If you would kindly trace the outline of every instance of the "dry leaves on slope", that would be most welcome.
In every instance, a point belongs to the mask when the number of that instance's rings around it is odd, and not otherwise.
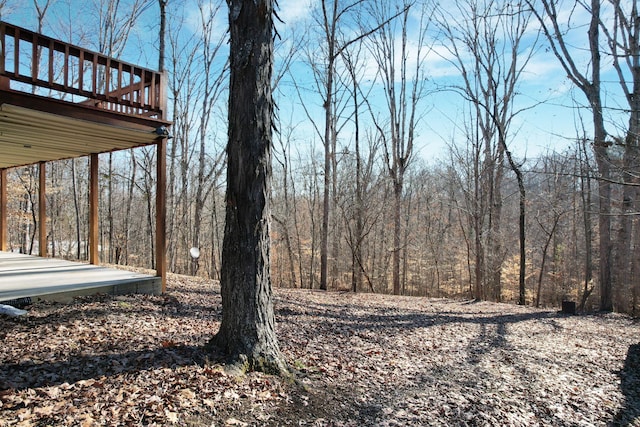
[[[618,315],[563,316],[556,313],[509,305],[363,294],[358,295],[279,289],[275,291],[279,344],[300,381],[292,383],[256,372],[240,379],[225,374],[220,357],[205,350],[206,343],[219,326],[220,300],[218,287],[207,280],[170,276],[168,296],[89,297],[70,305],[37,305],[26,318],[0,318],[0,333],[4,341],[0,351],[0,426],[57,425],[273,425],[390,426],[413,425],[598,425],[640,423],[640,364],[639,326],[631,319]]]

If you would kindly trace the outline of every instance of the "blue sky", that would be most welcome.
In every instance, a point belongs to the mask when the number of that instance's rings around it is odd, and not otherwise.
[[[538,105],[519,115],[512,126],[511,150],[519,157],[535,157],[546,151],[561,151],[570,144],[569,139],[575,136],[576,115],[574,108],[575,102],[585,104],[583,95],[570,84],[552,53],[543,47],[532,59],[521,82],[519,95],[516,102],[519,108]],[[465,101],[459,96],[447,91],[435,91],[425,99],[421,107],[426,113],[419,129],[419,148],[421,156],[427,160],[446,157],[446,145],[453,139],[461,141],[460,129],[464,127]],[[154,2],[145,13],[131,39],[122,59],[152,68],[156,67],[157,57],[156,38],[157,6]],[[279,16],[284,22],[277,25],[286,43],[289,37],[298,37],[313,21],[315,10],[312,3],[306,0],[279,0]],[[313,139],[314,131],[300,105],[300,100],[290,84],[282,83],[282,95],[278,99],[281,120],[296,126],[298,140]],[[88,0],[55,0],[46,17],[45,33],[60,37],[52,31],[81,16],[90,16]],[[446,51],[434,44],[434,51],[425,59],[430,88],[442,88],[459,82],[459,73],[446,59]],[[4,20],[35,30],[36,23],[33,2],[25,0],[8,0],[9,11],[2,14]],[[609,64],[604,76],[606,81],[605,100],[614,108],[625,104]],[[585,66],[587,59],[584,53],[586,28],[577,25],[569,37],[579,63]],[[300,84],[309,88],[313,86],[308,64],[301,60],[295,62],[292,69]],[[305,92],[305,103],[322,126],[321,97],[309,90]],[[197,30],[197,8],[188,7],[182,12],[185,20],[185,31]],[[226,37],[226,5],[217,16],[219,36]],[[370,57],[363,77],[365,82],[373,80],[377,67]],[[609,130],[614,131],[617,126],[626,126],[624,117],[609,115]],[[588,20],[588,14],[578,10],[577,22]],[[586,129],[590,130],[588,111],[583,111]],[[344,143],[348,143],[350,137],[348,126],[342,136]],[[287,43],[275,54],[280,62]],[[372,96],[373,102],[381,104],[383,99],[379,94]]]
[[[558,135],[575,136],[572,96],[581,99],[581,94],[572,91],[572,86],[566,78],[555,57],[549,52],[542,50],[540,54],[535,55],[530,62],[520,84],[520,94],[516,101],[517,108],[533,107],[528,111],[517,116],[511,129],[513,133],[511,142],[513,151],[520,157],[535,157],[548,150],[562,151],[570,142],[558,137]],[[429,160],[435,157],[442,158],[446,155],[446,147],[453,139],[465,141],[461,134],[464,127],[465,101],[458,95],[445,89],[451,85],[460,84],[460,73],[447,59],[448,53],[436,41],[425,62],[425,70],[429,77],[428,87],[432,94],[426,97],[420,107],[426,113],[419,129],[419,149],[423,158]],[[302,28],[313,20],[313,9],[308,2],[292,0],[281,0],[280,5],[282,9],[280,13],[287,26]],[[377,67],[370,57],[367,67],[366,80],[372,79]],[[380,95],[373,97],[380,103],[385,101]],[[305,72],[301,70],[305,65],[299,65],[301,71],[296,73],[296,77]],[[308,132],[313,130],[303,123],[302,127]],[[315,104],[318,108],[321,102],[319,96]],[[545,100],[545,105],[534,106]],[[304,122],[304,118],[301,113],[299,121]]]

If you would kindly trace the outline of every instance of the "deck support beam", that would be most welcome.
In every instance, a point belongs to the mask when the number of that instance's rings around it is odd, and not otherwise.
[[[167,137],[159,138],[156,145],[157,165],[157,169],[156,210],[156,275],[160,277],[162,285],[162,293],[166,293],[166,274],[167,270],[166,263],[166,157]]]
[[[8,201],[7,194],[7,169],[1,169],[0,172],[0,251],[8,251],[8,245],[7,212],[8,212],[7,205]]]
[[[39,255],[42,257],[47,257],[48,243],[47,245],[46,206],[46,162],[42,161],[39,164],[39,203],[38,207],[39,213],[39,222],[38,226],[39,230]]]
[[[89,211],[89,261],[91,265],[99,265],[98,252],[98,225],[98,165],[98,154],[90,154],[90,166]]]

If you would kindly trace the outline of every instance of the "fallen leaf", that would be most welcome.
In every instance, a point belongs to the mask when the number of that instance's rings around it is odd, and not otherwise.
[[[225,421],[225,425],[232,426],[237,426],[244,427],[248,426],[248,423],[246,423],[234,418],[229,418]]]
[[[178,421],[178,414],[177,412],[173,412],[166,410],[165,411],[165,415],[168,421],[172,423],[177,423]]]

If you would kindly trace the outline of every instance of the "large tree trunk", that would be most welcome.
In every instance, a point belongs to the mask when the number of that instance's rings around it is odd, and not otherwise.
[[[598,184],[599,204],[599,248],[600,258],[599,262],[600,304],[600,309],[606,311],[613,311],[613,289],[611,271],[612,244],[611,239],[611,186],[609,182],[611,176],[610,161],[608,154],[608,145],[606,141],[607,133],[604,126],[604,120],[602,111],[600,71],[599,31],[600,15],[600,1],[592,0],[591,5],[592,17],[588,33],[592,63],[592,75],[591,84],[584,87],[583,91],[591,103],[594,125],[594,146],[595,158],[601,179]]]
[[[486,154],[484,166],[486,175],[484,185],[486,194],[488,194],[487,207],[488,215],[485,248],[486,247],[484,264],[486,269],[485,282],[484,297],[496,302],[501,302],[501,283],[503,255],[501,228],[503,202],[502,193],[502,184],[504,176],[504,148],[501,143],[496,146],[497,154],[492,153],[492,136],[485,136]]]
[[[483,227],[484,205],[482,194],[482,184],[480,157],[480,142],[479,140],[474,148],[473,173],[473,182],[474,186],[471,214],[474,237],[474,297],[477,301],[486,299],[485,280],[485,258],[482,234]]]
[[[356,218],[354,242],[355,246],[352,250],[352,291],[357,292],[361,285],[362,281],[362,268],[363,256],[362,243],[364,238],[363,203],[364,205],[363,194],[363,185],[361,157],[359,142],[359,120],[357,90],[357,83],[355,77],[353,83],[354,87],[353,91],[354,103],[354,133],[355,145],[356,167],[356,210],[355,214]]]
[[[599,214],[598,222],[599,242],[599,268],[600,310],[611,311],[613,307],[613,290],[611,270],[612,243],[611,238],[611,160],[608,154],[607,134],[604,123],[603,110],[601,95],[601,78],[600,73],[601,63],[599,33],[601,0],[591,0],[589,9],[591,17],[588,33],[589,50],[591,61],[588,68],[592,71],[590,77],[578,70],[565,42],[564,34],[560,27],[555,2],[548,0],[541,0],[543,11],[541,15],[534,6],[532,0],[526,0],[536,15],[555,55],[560,62],[568,77],[584,94],[588,100],[592,114],[594,130],[593,141],[593,148],[600,178],[598,182]]]
[[[637,299],[640,288],[640,263],[639,259],[640,243],[640,223],[637,213],[640,209],[640,191],[637,186],[640,181],[638,177],[640,170],[640,42],[639,38],[640,34],[639,14],[637,3],[633,2],[631,17],[634,24],[629,35],[630,53],[632,57],[632,89],[627,96],[630,108],[629,130],[627,134],[627,146],[629,150],[630,161],[633,174],[630,198],[634,213],[632,221],[631,250],[632,256],[629,275],[632,299],[631,311],[635,316],[637,308]],[[621,10],[620,15],[625,16]]]
[[[591,216],[592,206],[592,192],[590,172],[590,167],[588,163],[587,148],[586,144],[582,143],[578,149],[580,153],[581,164],[580,167],[580,180],[582,209],[585,247],[584,274],[583,290],[579,307],[579,311],[584,311],[587,299],[593,290],[592,282],[593,274],[592,247],[592,237],[593,237]],[[583,161],[585,164],[583,167]]]
[[[604,142],[600,142],[599,145],[595,145],[599,140],[597,137],[594,146],[595,155],[599,173],[602,178],[598,183],[599,209],[598,227],[599,233],[599,255],[600,253],[599,268],[600,300],[600,309],[604,311],[613,311],[613,290],[611,272],[611,259],[612,253],[611,230],[611,184],[604,180],[610,178],[610,162]]]
[[[327,68],[326,98],[324,103],[325,113],[324,154],[323,196],[323,207],[321,235],[321,246],[320,251],[321,253],[320,290],[327,290],[328,276],[328,243],[329,227],[330,205],[330,189],[332,168],[332,144],[331,140],[333,133],[332,96],[333,90],[334,56],[334,43],[329,43],[329,62]]]
[[[629,123],[624,145],[622,177],[624,184],[622,194],[620,223],[617,239],[615,239],[615,266],[612,279],[618,297],[616,302],[622,311],[635,310],[634,290],[638,280],[637,243],[639,238],[636,213],[640,207],[638,188],[640,165],[639,133],[640,129],[640,27],[637,2],[623,2],[615,0],[610,2],[614,9],[614,19],[616,23],[612,31],[603,27],[611,53],[614,68],[617,72],[620,84],[629,107]],[[625,306],[630,302],[633,307]],[[628,301],[631,293],[632,299]]]
[[[159,6],[160,25],[159,32],[159,45],[158,66],[158,70],[161,72],[165,71],[165,45],[166,23],[166,8],[168,0],[158,0]]]
[[[258,370],[274,373],[286,373],[286,367],[277,343],[269,267],[269,237],[272,129],[273,107],[271,81],[273,54],[273,0],[259,0],[255,1],[229,0],[230,46],[229,135],[227,150],[228,159],[225,233],[223,243],[221,286],[223,315],[220,329],[212,342],[231,357],[243,371]]]
[[[393,247],[392,270],[393,294],[396,295],[401,295],[400,276],[400,262],[401,240],[401,213],[402,193],[403,185],[400,178],[394,177],[394,185],[393,183],[394,193],[393,220],[394,227],[393,236]]]

